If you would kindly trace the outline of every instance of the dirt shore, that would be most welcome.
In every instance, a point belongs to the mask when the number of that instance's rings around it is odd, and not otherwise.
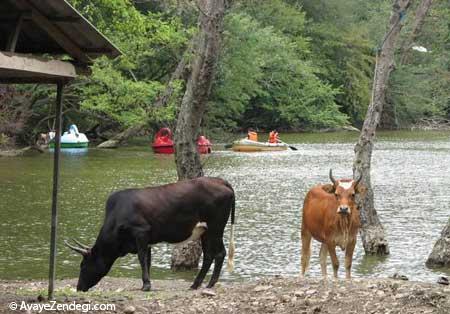
[[[296,278],[273,277],[260,280],[242,283],[230,282],[217,284],[214,290],[189,290],[189,282],[178,280],[152,281],[152,292],[140,292],[140,281],[136,279],[118,278],[106,278],[94,289],[87,293],[77,293],[74,288],[77,280],[63,280],[57,282],[56,300],[57,304],[104,304],[108,303],[116,305],[114,310],[99,311],[95,313],[267,313],[414,313],[450,313],[450,287],[436,284],[389,279],[361,279],[330,281],[325,282],[317,278],[300,279]],[[15,313],[19,312],[38,313],[37,309],[12,311],[9,307],[12,301],[19,307],[24,304],[45,304],[49,302],[45,301],[47,282],[25,281],[0,281],[0,313]],[[82,310],[53,311],[53,313],[80,313]]]

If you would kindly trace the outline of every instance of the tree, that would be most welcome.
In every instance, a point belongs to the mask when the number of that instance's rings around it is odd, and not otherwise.
[[[415,17],[412,22],[413,23],[412,28],[405,40],[403,42],[400,51],[400,65],[405,65],[411,61],[411,49],[416,42],[421,30],[428,12],[432,4],[432,0],[422,0],[417,7],[415,13]],[[386,101],[386,105],[383,111],[380,124],[383,128],[388,129],[395,129],[399,127],[398,116],[395,103],[392,97],[387,97]],[[411,79],[405,78],[409,82],[411,82]],[[390,86],[393,84],[390,82]]]
[[[355,158],[353,166],[354,177],[362,176],[362,182],[367,188],[367,194],[358,201],[362,224],[361,233],[364,249],[367,254],[387,255],[389,252],[388,242],[385,238],[384,229],[379,219],[374,206],[374,197],[371,185],[370,175],[371,161],[376,129],[380,121],[386,94],[387,87],[390,74],[394,66],[394,60],[395,48],[403,25],[402,21],[411,2],[410,0],[395,0],[392,13],[388,25],[388,30],[384,37],[380,49],[376,55],[375,70],[373,82],[372,95],[365,119],[358,142],[355,147]]]
[[[199,10],[199,30],[195,40],[193,52],[194,54],[190,74],[186,86],[186,90],[180,108],[178,115],[175,133],[175,159],[177,170],[179,180],[189,179],[204,175],[196,143],[210,93],[213,80],[215,75],[217,62],[221,45],[221,39],[223,20],[225,10],[226,0],[202,0],[198,2]],[[197,248],[185,250],[182,245],[175,247],[172,259],[172,268],[193,268],[197,267],[201,252],[198,241],[196,244],[188,244]]]
[[[260,127],[268,129],[278,128],[305,129],[338,127],[348,123],[346,115],[340,112],[340,108],[335,101],[335,96],[341,93],[341,89],[333,87],[319,78],[320,69],[310,62],[310,48],[309,40],[305,34],[305,26],[306,20],[303,12],[281,0],[266,0],[260,1],[251,0],[235,5],[225,17],[223,46],[219,62],[217,79],[214,85],[206,121],[208,127],[223,128],[237,128]]]

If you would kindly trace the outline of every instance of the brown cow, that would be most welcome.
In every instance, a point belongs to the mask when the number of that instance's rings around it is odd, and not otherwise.
[[[352,257],[356,242],[357,234],[360,224],[359,211],[355,202],[355,194],[365,192],[365,188],[359,184],[361,177],[357,180],[347,179],[335,180],[330,169],[329,177],[333,184],[319,185],[312,188],[307,194],[304,202],[301,234],[302,244],[302,255],[301,260],[303,276],[309,264],[311,239],[313,238],[321,242],[320,257],[321,270],[324,277],[327,277],[326,263],[328,252],[332,261],[334,277],[337,278],[339,264],[335,248],[338,246],[345,251],[345,260],[346,278],[350,279],[351,273]]]

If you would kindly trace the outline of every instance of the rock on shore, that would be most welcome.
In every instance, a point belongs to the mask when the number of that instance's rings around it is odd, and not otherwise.
[[[442,231],[441,236],[435,244],[431,253],[429,257],[426,262],[427,267],[441,267],[450,266],[450,218],[447,224]]]

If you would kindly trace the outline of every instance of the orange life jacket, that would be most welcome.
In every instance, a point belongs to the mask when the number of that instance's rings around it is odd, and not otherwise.
[[[254,141],[258,141],[257,137],[257,133],[252,131],[249,131],[248,134],[248,139]]]

